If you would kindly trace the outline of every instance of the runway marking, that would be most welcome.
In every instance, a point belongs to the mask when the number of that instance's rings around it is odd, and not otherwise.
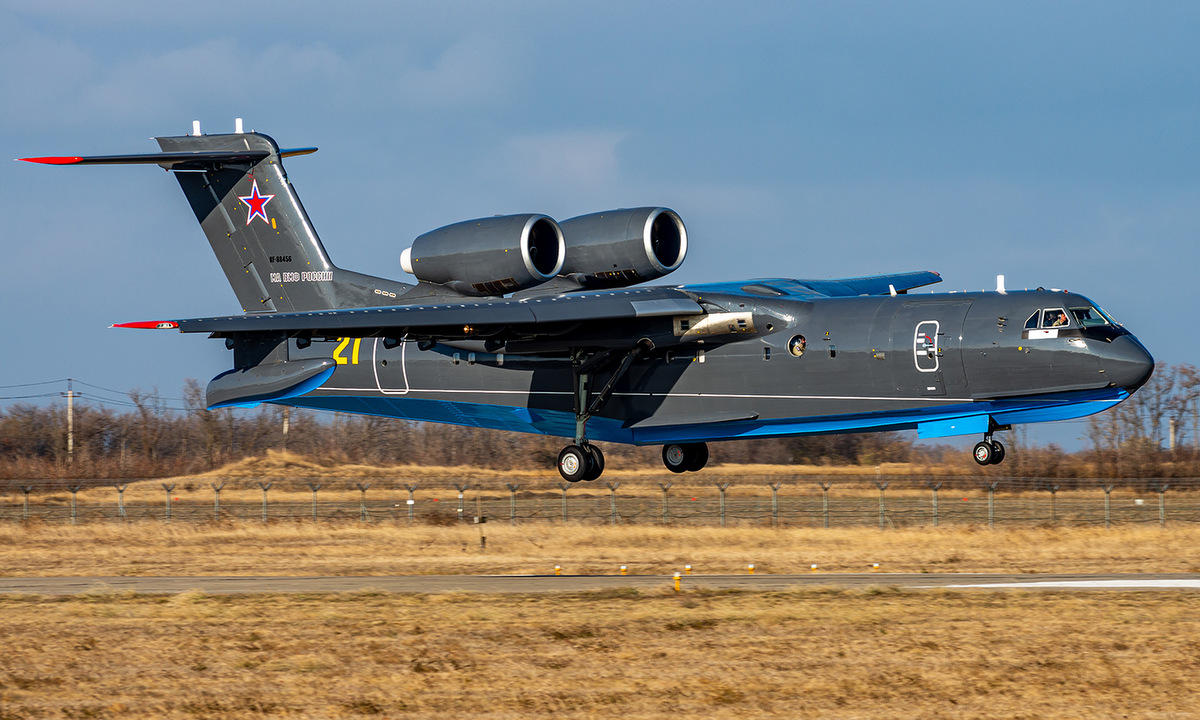
[[[1023,588],[1068,589],[1200,589],[1200,579],[1146,579],[1142,580],[1086,580],[1064,581],[1041,581],[1002,583],[956,584],[924,587],[961,588],[991,588],[1000,589]]]
[[[467,592],[493,594],[577,593],[628,588],[652,590],[672,587],[671,575],[562,575],[527,575],[461,576],[448,575],[382,576],[226,576],[0,577],[0,594],[24,593],[58,595],[104,592],[151,594],[175,594],[193,589],[216,595],[359,592],[366,590],[396,593]],[[833,587],[856,589],[891,587],[909,590],[941,589],[1006,591],[1011,589],[1085,591],[1124,590],[1200,591],[1200,575],[1179,573],[1031,574],[1001,573],[820,573],[797,575],[687,575],[683,580],[684,591],[699,588],[761,592],[782,592]]]

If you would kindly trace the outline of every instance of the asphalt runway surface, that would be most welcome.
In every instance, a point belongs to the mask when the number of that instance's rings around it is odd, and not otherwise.
[[[672,575],[539,576],[469,576],[421,575],[415,576],[213,576],[155,577],[0,577],[0,594],[67,595],[101,591],[147,594],[173,594],[194,590],[216,595],[293,593],[299,594],[352,592],[370,590],[398,593],[472,592],[486,594],[509,594],[598,591],[625,588],[648,590],[673,587]],[[1200,574],[950,574],[871,573],[820,573],[797,575],[744,574],[736,575],[684,575],[681,579],[682,589],[777,591],[824,587],[850,588],[891,587],[910,589],[950,588],[968,590],[1200,590]]]

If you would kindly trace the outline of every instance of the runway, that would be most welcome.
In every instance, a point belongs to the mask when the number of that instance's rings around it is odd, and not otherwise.
[[[632,588],[644,591],[672,588],[673,576],[658,575],[554,576],[464,576],[422,575],[418,576],[224,576],[145,577],[0,577],[0,594],[68,595],[99,591],[130,592],[141,594],[175,594],[190,590],[219,595],[298,593],[340,593],[373,590],[395,593],[468,592],[486,594],[509,594],[599,591]],[[909,589],[1002,590],[1200,590],[1200,574],[982,574],[818,573],[797,575],[686,575],[681,578],[682,590],[708,589],[717,590],[780,591],[822,587],[852,588],[891,587]]]

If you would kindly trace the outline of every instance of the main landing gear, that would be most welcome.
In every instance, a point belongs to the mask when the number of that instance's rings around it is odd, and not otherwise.
[[[624,352],[609,350],[602,351],[589,355],[583,351],[577,351],[572,358],[572,372],[574,380],[574,408],[576,424],[575,443],[564,448],[558,456],[558,471],[567,482],[592,481],[598,479],[604,470],[604,458],[600,449],[590,444],[586,435],[586,424],[608,401],[616,384],[628,371],[637,358],[653,350],[654,344],[648,339],[642,339],[632,348]],[[593,395],[590,380],[593,375],[607,367],[614,368],[606,384]]]
[[[691,443],[687,444],[669,444],[664,446],[662,454],[664,465],[673,473],[693,472],[701,470],[706,464],[709,458],[709,452],[706,443]]]
[[[1001,463],[1005,456],[1005,448],[1003,444],[996,440],[992,440],[992,436],[989,432],[983,440],[975,445],[973,451],[973,457],[976,463],[980,465],[993,465]]]

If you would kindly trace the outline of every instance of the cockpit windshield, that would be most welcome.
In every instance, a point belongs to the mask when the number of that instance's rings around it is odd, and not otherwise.
[[[1097,308],[1092,306],[1086,307],[1072,307],[1070,310],[1078,325],[1085,328],[1090,327],[1096,327],[1116,324],[1107,315]]]

